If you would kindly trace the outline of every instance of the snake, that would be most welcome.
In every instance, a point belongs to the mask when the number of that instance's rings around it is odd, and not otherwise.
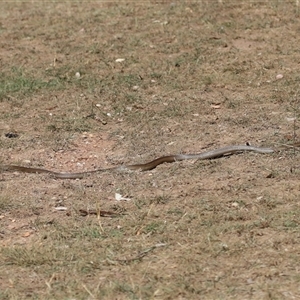
[[[257,147],[248,145],[233,145],[224,147],[195,154],[178,154],[174,155],[162,156],[153,160],[152,161],[140,164],[129,164],[123,165],[107,168],[100,168],[92,170],[81,172],[74,173],[70,172],[58,172],[42,168],[28,167],[10,164],[6,165],[0,165],[0,171],[10,171],[28,173],[44,174],[48,174],[52,175],[55,179],[80,179],[90,174],[103,172],[114,171],[147,171],[151,170],[155,168],[159,165],[165,163],[170,163],[193,159],[200,160],[216,159],[221,157],[248,151],[264,154],[272,153],[275,151],[270,148]]]

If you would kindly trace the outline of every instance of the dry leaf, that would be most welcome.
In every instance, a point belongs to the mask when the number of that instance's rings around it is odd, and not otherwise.
[[[216,104],[211,104],[211,108],[218,109],[220,109],[221,105],[218,103]]]
[[[118,201],[123,201],[121,200],[126,201],[130,201],[131,199],[130,198],[126,198],[121,195],[122,194],[115,193],[115,199]]]

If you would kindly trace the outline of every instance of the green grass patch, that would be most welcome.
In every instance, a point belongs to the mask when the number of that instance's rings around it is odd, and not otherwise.
[[[36,78],[30,74],[26,74],[23,70],[19,68],[13,67],[10,72],[0,72],[0,101],[2,101],[10,96],[17,94],[24,96],[28,95],[33,94],[42,89],[59,89],[63,87],[62,81],[57,78],[51,79],[48,81],[41,79]]]

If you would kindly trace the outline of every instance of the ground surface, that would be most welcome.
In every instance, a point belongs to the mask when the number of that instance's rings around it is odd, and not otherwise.
[[[275,1],[224,1],[164,2],[107,3],[97,2],[38,3],[3,2],[0,11],[0,123],[1,163],[47,168],[59,171],[80,171],[129,163],[142,163],[163,155],[181,153],[195,153],[228,145],[249,143],[274,148],[297,141],[299,108],[300,52],[300,23],[297,2]],[[48,175],[1,172],[0,177],[0,299],[300,299],[300,289],[299,152],[292,150],[265,155],[245,153],[210,161],[188,161],[162,165],[149,172],[97,173],[80,180],[58,180]],[[99,211],[115,212],[116,218],[100,216]],[[128,201],[115,201],[115,192],[132,200]],[[98,214],[81,215],[80,210],[95,210]]]

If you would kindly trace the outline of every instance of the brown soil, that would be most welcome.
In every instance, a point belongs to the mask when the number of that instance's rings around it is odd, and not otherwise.
[[[1,163],[46,168],[58,171],[77,172],[125,164],[146,162],[163,155],[182,153],[195,153],[228,145],[249,143],[278,149],[283,145],[297,142],[299,109],[300,27],[298,2],[269,1],[240,1],[156,2],[25,2],[3,2],[0,11],[0,125]],[[111,172],[94,174],[79,180],[58,180],[46,174],[27,174],[15,172],[0,172],[0,299],[291,299],[300,299],[299,277],[300,225],[298,149],[291,149],[268,154],[244,153],[209,161],[187,161],[161,165],[149,172]],[[116,201],[116,193],[131,200]]]

